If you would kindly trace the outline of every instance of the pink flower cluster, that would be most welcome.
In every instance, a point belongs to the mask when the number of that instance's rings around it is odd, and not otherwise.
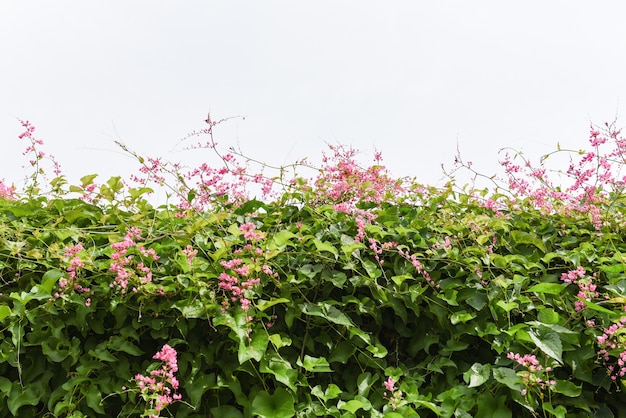
[[[25,130],[19,135],[19,139],[28,139],[29,144],[21,154],[26,155],[31,154],[31,160],[29,160],[30,165],[36,169],[32,176],[32,182],[31,187],[37,187],[38,183],[37,176],[41,174],[45,176],[45,172],[39,164],[45,158],[52,162],[53,166],[53,172],[55,176],[59,176],[61,172],[60,166],[53,156],[46,157],[46,154],[37,148],[44,145],[43,141],[34,137],[35,126],[26,120],[20,120],[19,122]]]
[[[604,330],[603,334],[597,337],[598,344],[601,348],[599,353],[609,372],[612,380],[616,381],[618,377],[623,378],[626,374],[626,339],[624,336],[623,330],[626,324],[626,317],[622,317],[619,321],[613,323],[611,326]],[[617,359],[611,362],[611,356],[615,356]]]
[[[410,262],[416,270],[417,270],[418,274],[422,274],[426,280],[428,284],[436,288],[440,288],[439,284],[436,284],[429,274],[425,269],[423,265],[417,258],[416,254],[411,254],[399,248],[398,253]]]
[[[35,126],[26,120],[20,120],[21,125],[26,129],[17,138],[22,139],[26,138],[30,141],[30,145],[28,145],[22,153],[22,155],[26,155],[30,153],[34,154],[36,159],[29,162],[32,166],[36,165],[37,161],[41,159],[45,156],[43,152],[37,151],[37,146],[45,144],[43,141],[34,137]]]
[[[193,208],[197,210],[203,210],[214,205],[216,198],[226,198],[226,204],[240,204],[249,199],[249,184],[256,184],[261,185],[262,197],[270,196],[274,183],[260,174],[250,174],[247,167],[240,164],[231,152],[220,156],[224,165],[218,168],[213,167],[205,163],[187,172],[184,177],[187,181],[196,183],[194,189],[195,193],[194,202],[182,200],[179,205],[182,209]]]
[[[79,199],[85,201],[89,203],[94,203],[96,199],[95,192],[98,187],[99,186],[95,183],[90,183],[92,184],[88,184],[81,186],[80,194]]]
[[[64,257],[68,263],[66,270],[68,273],[68,277],[59,279],[58,286],[59,284],[59,292],[55,292],[54,297],[59,298],[71,289],[72,290],[79,294],[87,294],[91,293],[91,288],[83,286],[79,283],[79,272],[85,265],[83,260],[77,255],[84,249],[81,243],[75,245],[64,247]],[[91,306],[91,298],[86,298],[85,302],[86,306]]]
[[[377,240],[373,238],[368,238],[369,247],[374,253],[375,258],[380,265],[384,264],[384,259],[382,259],[382,255],[384,251],[388,251],[398,246],[397,242],[390,241],[381,243]]]
[[[163,363],[160,368],[151,371],[148,376],[138,374],[134,377],[144,398],[150,402],[149,406],[159,412],[175,401],[180,400],[183,396],[175,392],[179,386],[179,382],[175,375],[178,370],[177,361],[177,351],[166,343],[162,349],[153,356],[153,359],[162,361]],[[149,418],[157,418],[159,415],[152,414]]]
[[[76,279],[77,272],[79,269],[85,266],[81,258],[76,255],[84,249],[81,243],[75,244],[77,245],[69,246],[64,248],[64,256],[70,260],[70,264],[67,268],[69,275],[69,281],[72,282]]]
[[[586,274],[586,271],[581,265],[574,270],[571,270],[566,273],[562,273],[561,276],[561,280],[566,283],[572,283],[576,284],[579,278],[584,278]]]
[[[544,368],[537,359],[535,355],[528,354],[522,355],[511,352],[507,354],[507,358],[514,361],[528,370],[517,372],[521,376],[522,381],[526,388],[521,391],[522,396],[527,395],[527,390],[536,387],[542,390],[551,389],[555,386],[556,382],[555,380],[544,380],[543,375],[552,371],[551,367]]]
[[[258,241],[263,239],[264,237],[264,233],[255,231],[257,226],[250,222],[248,222],[241,225],[240,224],[239,230],[243,232],[244,232],[244,238],[248,240],[254,241]]]
[[[395,383],[396,383],[393,377],[389,376],[387,380],[387,381],[384,382],[384,385],[387,390],[392,392],[395,388]]]
[[[398,406],[402,403],[404,394],[400,390],[395,388],[397,382],[393,377],[389,376],[387,380],[383,384],[386,390],[383,395],[389,402],[393,410],[396,410]],[[391,392],[388,395],[387,391]]]
[[[15,193],[15,187],[13,186],[7,186],[4,182],[4,180],[0,180],[0,199],[11,200],[16,200]]]
[[[323,165],[317,178],[310,180],[314,187],[302,186],[304,190],[311,190],[316,194],[312,204],[332,204],[336,211],[354,216],[357,226],[357,233],[354,238],[356,242],[363,242],[365,238],[365,227],[376,219],[376,215],[371,211],[357,208],[357,204],[361,202],[369,202],[380,203],[386,201],[398,201],[410,194],[403,184],[403,180],[393,178],[381,163],[382,159],[380,152],[375,153],[375,164],[366,168],[360,167],[355,158],[357,150],[348,147],[328,145],[333,154],[329,156],[324,154],[322,159]]]
[[[527,368],[531,372],[541,371],[542,367],[540,363],[537,359],[535,355],[527,354],[523,356],[517,353],[511,352],[507,354],[507,358],[514,361],[523,366]]]
[[[249,311],[251,302],[250,297],[254,286],[260,283],[260,278],[249,278],[251,271],[251,267],[243,262],[241,259],[233,259],[221,262],[222,267],[233,272],[230,274],[224,272],[219,275],[219,280],[218,287],[229,294],[229,298],[225,299],[223,309],[227,309],[231,302],[238,302],[245,313]],[[247,316],[248,321],[252,320],[252,316]]]
[[[185,249],[182,250],[182,253],[185,255],[187,259],[187,263],[189,267],[192,267],[193,260],[196,256],[198,252],[198,250],[193,248],[191,245],[187,245]]]
[[[605,123],[602,132],[593,125],[590,130],[589,142],[592,150],[577,152],[580,156],[577,162],[571,159],[568,169],[563,173],[571,183],[566,187],[557,187],[549,179],[544,163],[549,155],[544,156],[539,167],[532,166],[529,161],[523,159],[524,165],[515,164],[507,153],[501,163],[505,170],[510,190],[515,198],[528,198],[538,207],[549,213],[560,209],[565,215],[587,214],[597,230],[603,226],[603,206],[611,201],[611,193],[622,191],[626,185],[626,176],[620,176],[619,171],[626,160],[626,139],[621,136],[621,131],[615,128],[614,124]],[[603,149],[611,144],[612,149]],[[518,152],[515,157],[522,157]]]
[[[275,277],[273,278],[278,278],[279,276],[279,274],[278,273],[273,271],[271,267],[265,264],[263,264],[261,268],[264,273],[268,276]]]
[[[345,213],[354,217],[357,228],[357,232],[354,238],[355,242],[363,242],[365,238],[365,230],[368,224],[372,224],[377,217],[377,215],[370,211],[354,207],[348,203],[343,202],[332,206],[336,211],[341,213]]]
[[[129,250],[133,249],[146,259],[156,261],[159,257],[153,249],[147,249],[141,245],[137,245],[136,240],[141,239],[141,232],[139,228],[135,227],[131,227],[125,236],[123,241],[111,244],[111,246],[115,251],[111,256],[112,262],[109,269],[116,273],[114,280],[109,286],[112,288],[116,287],[121,290],[122,295],[127,292],[130,280],[134,278],[138,279],[141,284],[146,284],[152,282],[152,273],[150,268],[142,261],[135,263],[135,254],[129,254]],[[133,292],[137,291],[136,287],[133,287]]]
[[[213,137],[213,128],[220,123],[227,121],[230,117],[215,121],[209,117],[206,121],[210,127],[190,133],[184,140],[193,136],[208,135],[210,139],[204,143],[200,142],[184,149],[191,150],[208,149],[213,150],[221,160],[219,167],[204,163],[194,168],[183,167],[179,164],[172,164],[153,158],[143,158],[135,155],[142,165],[139,176],[132,176],[131,180],[146,185],[151,181],[161,186],[165,185],[174,192],[178,199],[177,205],[179,209],[175,216],[184,217],[188,210],[202,212],[221,204],[232,204],[239,205],[249,199],[251,185],[261,189],[262,199],[271,196],[275,180],[267,178],[260,173],[249,173],[248,162],[259,162],[246,158],[246,164],[241,164],[236,157],[239,153],[231,148],[229,153],[221,154]],[[175,179],[175,185],[168,185],[166,176]]]
[[[401,181],[391,177],[385,167],[379,164],[382,159],[380,153],[375,153],[375,164],[364,169],[358,165],[355,158],[358,150],[341,146],[328,145],[333,153],[331,157],[324,153],[322,161],[324,164],[318,176],[314,182],[316,198],[319,203],[346,203],[352,206],[358,202],[382,202],[388,200],[395,200],[406,193]]]
[[[611,200],[626,188],[626,176],[619,174],[626,160],[626,139],[621,136],[621,132],[614,124],[605,123],[601,130],[593,126],[590,130],[589,141],[592,150],[581,151],[563,150],[559,146],[558,150],[542,157],[538,165],[534,165],[519,152],[515,152],[512,156],[507,152],[499,164],[504,168],[506,187],[500,184],[501,179],[496,176],[485,176],[474,170],[469,162],[464,163],[459,154],[455,159],[455,172],[463,167],[474,175],[474,179],[485,178],[496,186],[496,192],[499,188],[510,192],[508,197],[496,193],[493,198],[486,198],[479,193],[471,192],[470,196],[485,207],[494,210],[497,216],[502,214],[501,209],[519,209],[521,203],[527,202],[546,213],[560,213],[567,216],[583,217],[591,221],[596,229],[602,228],[606,216],[615,212],[606,210],[607,205],[611,207]],[[545,161],[554,153],[568,152],[578,160],[571,157],[568,169],[564,172],[560,170],[550,170]],[[551,173],[557,173],[565,182],[554,183],[551,178]],[[515,162],[518,157],[521,162]]]
[[[580,288],[577,297],[582,300],[575,301],[575,310],[578,312],[582,311],[586,306],[585,301],[590,301],[599,297],[599,292],[597,291],[597,287],[593,282],[592,277],[586,277],[586,271],[581,265],[577,269],[568,271],[567,273],[562,273],[561,278],[562,281],[569,284],[575,284]],[[597,276],[594,272],[593,277]]]
[[[441,240],[432,245],[434,249],[442,249],[447,251],[452,249],[452,245],[449,236],[445,236],[445,237],[442,242]]]

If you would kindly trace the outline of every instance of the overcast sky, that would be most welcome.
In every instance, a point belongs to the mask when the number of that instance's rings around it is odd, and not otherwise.
[[[134,172],[137,164],[119,152],[112,140],[119,139],[139,153],[179,162],[204,156],[198,153],[172,152],[180,139],[193,130],[202,128],[208,111],[215,118],[243,115],[245,120],[233,119],[215,132],[222,145],[238,145],[248,154],[273,164],[289,163],[302,158],[317,159],[328,143],[352,145],[362,150],[364,160],[380,149],[388,167],[398,176],[411,175],[428,184],[441,184],[441,163],[451,165],[458,144],[465,158],[487,173],[495,170],[499,148],[511,146],[537,156],[555,149],[557,142],[576,148],[585,144],[590,122],[602,123],[620,115],[626,95],[626,2],[620,1],[313,1],[210,1],[58,0],[52,1],[0,0],[0,132],[3,148],[0,157],[0,177],[17,183],[23,176],[18,118],[27,119],[37,126],[37,133],[71,178],[98,172],[103,177]]]

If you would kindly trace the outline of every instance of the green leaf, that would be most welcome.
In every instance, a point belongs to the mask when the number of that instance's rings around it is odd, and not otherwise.
[[[0,394],[8,394],[11,392],[12,384],[11,380],[7,379],[6,377],[0,376]]]
[[[89,377],[83,376],[78,376],[68,379],[62,386],[62,388],[67,391],[70,391],[77,386],[79,386],[81,383],[88,382],[91,380]]]
[[[290,346],[292,343],[292,339],[287,336],[279,334],[273,334],[269,336],[270,343],[271,342],[277,348],[275,349],[279,349],[286,346]]]
[[[334,270],[324,270],[322,273],[322,279],[326,281],[330,281],[334,286],[341,289],[347,280],[347,275],[342,272]]]
[[[457,325],[459,323],[464,323],[473,319],[477,316],[475,313],[468,313],[468,312],[463,310],[463,311],[453,313],[450,318],[451,322],[453,325]]]
[[[99,360],[104,361],[110,362],[114,362],[118,360],[118,358],[112,355],[105,347],[101,347],[102,344],[101,344],[93,350],[89,350],[89,354]]]
[[[518,332],[525,330],[529,326],[527,324],[523,323],[519,323],[507,329],[503,329],[503,331],[507,334],[511,336],[515,336]]]
[[[210,409],[211,412],[211,416],[222,418],[242,418],[244,417],[243,413],[233,406],[229,405],[221,405],[223,406],[214,407]]]
[[[335,307],[327,303],[322,303],[315,305],[308,303],[304,303],[302,306],[302,311],[304,314],[321,317],[327,320],[336,324],[350,327],[354,327],[354,325],[348,316]]]
[[[474,363],[468,371],[463,374],[464,380],[470,388],[479,386],[486,382],[490,378],[491,374],[491,364],[486,364]]]
[[[515,244],[534,245],[544,253],[546,253],[546,249],[545,245],[541,239],[537,237],[537,235],[533,233],[533,234],[524,231],[514,230],[510,232],[511,238]]]
[[[516,374],[515,370],[509,368],[503,367],[493,368],[493,376],[496,381],[505,385],[511,389],[518,391],[521,391],[524,387],[521,382],[521,378]]]
[[[239,363],[242,364],[251,359],[258,361],[260,361],[266,351],[269,340],[269,336],[265,330],[256,331],[250,335],[251,341],[249,341],[245,338],[240,339],[238,354]]]
[[[591,383],[593,380],[593,373],[592,369],[595,369],[596,365],[593,359],[596,359],[597,354],[594,348],[594,347],[588,346],[569,351],[564,352],[564,362],[572,368],[572,377],[582,381]]]
[[[286,298],[274,298],[268,301],[266,300],[257,300],[256,302],[256,306],[258,310],[263,311],[278,304],[287,303],[291,302],[291,300]]]
[[[264,418],[291,418],[295,415],[294,400],[292,395],[285,389],[278,387],[272,395],[265,391],[258,392],[254,398],[251,405],[252,415]]]
[[[274,375],[277,381],[281,382],[294,391],[298,390],[296,385],[299,375],[297,370],[293,369],[291,363],[282,358],[275,353],[270,353],[263,357],[260,363],[260,373],[270,373]]]
[[[17,412],[18,412],[19,408],[25,405],[36,405],[39,403],[40,397],[36,392],[32,385],[27,385],[23,388],[20,387],[19,382],[14,382],[11,391],[12,395],[8,397],[7,404],[12,416],[19,416]]]
[[[476,402],[478,406],[478,409],[475,418],[512,418],[512,412],[505,404],[507,397],[503,396],[494,397],[493,393],[487,392],[479,395]]]
[[[172,305],[172,306],[180,311],[184,317],[189,319],[196,318],[207,318],[207,312],[206,308],[200,299],[195,298],[192,300],[183,300],[176,303]]]
[[[444,293],[439,293],[438,297],[444,300],[450,305],[455,306],[459,306],[458,301],[457,303],[458,290],[454,289],[446,289]],[[440,284],[444,289],[447,283],[454,283],[451,281],[443,280]]]
[[[299,272],[303,274],[305,276],[310,279],[314,279],[324,268],[325,267],[321,264],[317,264],[313,265],[309,264],[304,264],[299,270]]]
[[[102,396],[101,391],[96,384],[90,384],[85,394],[86,398],[86,402],[89,407],[95,412],[102,415],[106,413],[102,405]]]
[[[516,302],[506,302],[502,300],[496,301],[496,305],[508,313],[512,310],[518,308],[519,304]]]
[[[486,294],[477,292],[472,290],[471,295],[471,296],[466,299],[466,302],[473,308],[478,311],[482,310],[487,304],[488,302],[488,298]]]
[[[544,402],[542,405],[542,409],[557,418],[565,418],[567,415],[567,409],[562,405],[558,405],[555,409],[550,402]]]
[[[297,235],[287,230],[281,230],[272,237],[273,241],[277,247],[283,247],[289,245],[294,245],[291,241],[292,237],[293,239]]]
[[[486,242],[490,240],[490,236],[488,235],[482,234],[483,235],[479,235],[476,239],[476,242],[481,246],[483,246]]]
[[[337,398],[342,392],[342,390],[335,384],[330,383],[324,393],[325,394],[325,398],[326,400],[333,399]]]
[[[1,321],[5,318],[11,315],[11,310],[9,306],[5,305],[0,305],[0,321]]]
[[[571,381],[561,380],[557,380],[554,390],[557,392],[569,397],[579,397],[582,391],[582,386],[578,386]]]
[[[545,331],[542,329],[537,330],[531,330],[528,334],[537,347],[548,356],[556,360],[561,364],[563,364],[562,355],[562,344],[560,338],[556,332],[550,331]]]
[[[92,184],[94,179],[99,175],[97,174],[89,174],[91,175],[86,175],[80,178],[81,185],[84,187]]]
[[[353,242],[355,243],[345,244],[341,246],[342,251],[346,256],[358,255],[358,250],[366,248],[366,247],[363,243],[359,242]]]
[[[142,187],[140,188],[132,188],[128,189],[128,192],[131,197],[136,199],[137,198],[144,194],[151,193],[155,192],[152,188],[146,187]]]
[[[359,400],[355,399],[354,399],[342,404],[338,408],[341,409],[346,410],[353,414],[355,414],[358,410],[366,407],[367,405],[363,402]]]
[[[198,373],[191,376],[191,378],[184,382],[184,387],[187,394],[192,405],[198,405],[201,401],[203,395],[207,391],[214,387],[216,383],[216,378],[213,373],[207,374],[202,373]]]
[[[124,186],[123,181],[122,181],[120,176],[113,176],[106,182],[113,192],[116,193],[121,190],[122,190]]]
[[[52,270],[48,270],[42,277],[41,283],[39,287],[39,291],[47,295],[51,295],[52,290],[57,283],[60,278],[65,277],[67,273],[65,273],[59,270],[54,269]]]
[[[448,356],[452,353],[458,351],[464,351],[469,347],[469,343],[462,341],[458,341],[450,339],[446,341],[445,346],[441,348],[439,353],[444,356]]]
[[[42,353],[48,358],[54,362],[60,362],[67,358],[69,354],[69,341],[61,340],[55,338],[51,338],[46,341],[43,341],[41,345]]]
[[[620,315],[619,312],[612,311],[592,302],[586,300],[582,298],[577,298],[579,301],[584,302],[585,306],[589,309],[610,315],[612,317],[617,317]]]
[[[129,341],[119,336],[112,336],[107,344],[108,348],[113,351],[121,351],[134,356],[140,356],[145,353],[135,345]]]
[[[334,255],[336,260],[338,257],[338,252],[337,250],[331,243],[327,242],[323,242],[318,239],[314,239],[313,242],[316,247],[317,251],[320,252],[324,251],[329,252]]]
[[[530,321],[526,324],[547,330],[552,330],[558,334],[575,335],[579,335],[579,331],[574,331],[568,328],[559,325],[536,321]]]
[[[551,308],[545,308],[540,310],[537,316],[537,318],[540,323],[549,324],[556,324],[560,321],[560,317],[558,313]]]
[[[556,283],[540,283],[533,286],[526,290],[528,292],[540,293],[556,295],[560,294],[565,288],[564,284]]]
[[[299,367],[303,367],[306,371],[311,372],[331,372],[333,371],[330,366],[327,360],[323,357],[316,358],[311,356],[305,355],[302,361],[299,357],[296,362]]]
[[[442,374],[444,373],[443,368],[447,368],[450,367],[455,369],[457,368],[457,364],[449,358],[445,357],[435,357],[437,358],[426,366],[427,370],[434,371]]]
[[[345,364],[356,351],[357,348],[351,340],[344,340],[335,346],[328,358],[328,362],[337,362]]]
[[[234,213],[238,215],[243,215],[255,212],[260,208],[267,208],[265,203],[256,199],[251,199],[242,204],[241,206],[237,207]]]
[[[327,304],[321,304],[325,309],[327,313],[326,318],[330,321],[337,324],[352,327],[354,327],[354,325],[348,316],[342,312],[334,306]]]
[[[342,391],[337,385],[330,383],[324,392],[321,387],[322,386],[317,385],[311,389],[311,394],[321,399],[325,402],[329,400],[337,398],[342,392]]]
[[[379,381],[379,375],[377,374],[371,375],[373,374],[369,372],[365,372],[360,374],[357,378],[358,394],[363,397],[368,397],[370,390],[375,382]]]
[[[377,266],[375,263],[369,260],[365,259],[361,263],[365,269],[369,277],[369,278],[374,279],[381,277],[382,273],[382,272]]]
[[[372,353],[373,357],[378,358],[383,358],[387,356],[388,352],[388,350],[381,344],[377,343],[377,344],[368,346],[367,349],[370,353]]]

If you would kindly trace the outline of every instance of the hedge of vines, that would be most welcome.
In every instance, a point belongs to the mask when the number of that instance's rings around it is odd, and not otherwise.
[[[313,182],[297,179],[273,199],[233,199],[234,189],[208,190],[178,176],[180,203],[154,207],[144,196],[151,191],[144,182],[132,188],[116,177],[96,187],[93,175],[64,191],[63,177],[50,181],[52,192],[42,192],[40,159],[30,124],[25,124],[36,170],[25,193],[2,183],[0,205],[0,416],[41,417],[144,416],[207,417],[625,417],[626,333],[626,244],[619,179],[590,191],[575,200],[575,189],[556,189],[533,170],[539,185],[524,195],[511,180],[509,196],[402,185],[376,165],[360,169],[350,153],[336,152]],[[141,160],[144,174],[171,173],[155,160]],[[243,173],[232,165],[232,156],[224,156],[225,173]]]

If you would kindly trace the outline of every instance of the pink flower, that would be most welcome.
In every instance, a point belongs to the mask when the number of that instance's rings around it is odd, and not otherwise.
[[[163,361],[161,368],[153,370],[149,373],[149,376],[145,376],[139,373],[135,375],[134,379],[142,393],[149,401],[150,406],[159,411],[167,407],[169,404],[182,398],[180,394],[175,393],[179,386],[179,382],[173,373],[178,372],[177,359],[177,353],[175,349],[166,344],[162,349],[153,356],[153,359]]]
[[[15,200],[16,198],[14,194],[15,190],[14,186],[7,186],[4,182],[4,180],[0,180],[0,197],[1,199],[10,200]]]
[[[244,232],[244,238],[253,241],[257,241],[263,239],[264,237],[263,233],[257,232],[255,232],[256,227],[253,223],[249,222],[241,225],[239,229],[240,229],[240,231]]]
[[[188,267],[192,267],[192,263],[198,252],[198,250],[193,248],[191,245],[187,245],[185,249],[182,250],[182,253],[186,256],[187,260]]]
[[[384,383],[385,388],[390,391],[393,392],[395,388],[395,380],[390,376]]]

